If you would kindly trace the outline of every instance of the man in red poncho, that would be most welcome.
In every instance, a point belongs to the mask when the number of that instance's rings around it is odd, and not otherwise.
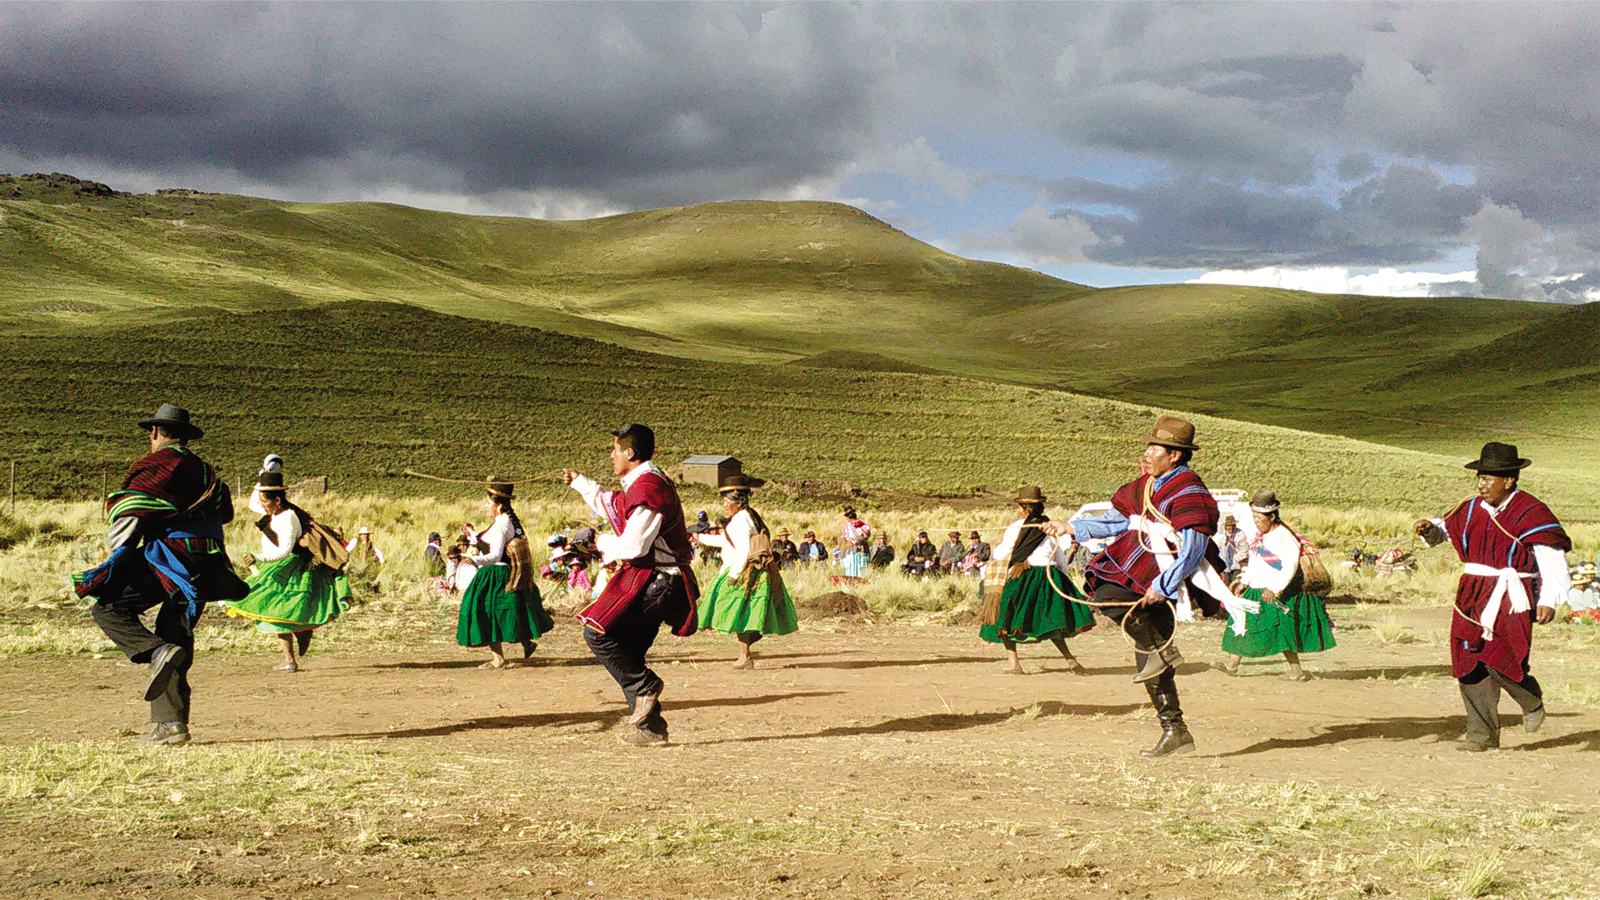
[[[1477,497],[1469,498],[1443,519],[1417,520],[1414,530],[1431,546],[1448,540],[1464,564],[1452,616],[1451,649],[1453,675],[1458,679],[1467,715],[1466,732],[1457,749],[1475,753],[1498,747],[1500,742],[1499,699],[1503,689],[1521,706],[1525,731],[1536,732],[1546,716],[1540,684],[1528,671],[1533,623],[1548,624],[1571,584],[1565,555],[1572,547],[1570,539],[1547,506],[1518,487],[1519,471],[1530,464],[1513,445],[1491,442],[1484,445],[1479,459],[1464,466],[1477,472]],[[1537,609],[1529,601],[1537,597]]]
[[[638,746],[666,745],[669,731],[659,703],[664,682],[646,663],[645,656],[664,622],[678,636],[689,636],[696,630],[696,601],[700,593],[691,567],[693,550],[676,490],[670,478],[652,463],[656,440],[652,430],[644,425],[630,424],[613,432],[611,462],[623,489],[619,492],[603,491],[597,483],[573,470],[563,470],[564,480],[584,497],[586,504],[611,524],[614,534],[600,534],[595,541],[605,565],[616,567],[598,598],[578,615],[588,645],[622,689],[630,710],[629,725],[620,736],[623,742]]]

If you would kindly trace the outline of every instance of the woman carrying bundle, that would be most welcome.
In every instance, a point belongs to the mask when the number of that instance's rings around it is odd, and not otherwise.
[[[1260,658],[1282,653],[1289,664],[1285,677],[1296,682],[1310,679],[1300,667],[1299,654],[1326,650],[1335,646],[1331,623],[1322,597],[1304,590],[1304,577],[1299,566],[1301,539],[1281,521],[1280,505],[1273,491],[1263,489],[1249,502],[1258,536],[1250,543],[1243,572],[1232,588],[1235,594],[1260,603],[1259,613],[1245,614],[1242,633],[1234,624],[1223,630],[1222,648],[1229,656],[1222,669],[1229,675],[1237,674],[1242,657]]]
[[[738,636],[739,656],[733,667],[742,670],[754,668],[750,647],[765,635],[794,633],[798,628],[796,609],[779,573],[780,562],[771,551],[770,536],[764,521],[749,505],[752,490],[764,484],[764,480],[739,474],[723,477],[718,489],[729,521],[721,534],[697,534],[698,543],[721,548],[722,568],[700,599],[698,627]]]
[[[1049,520],[1043,511],[1045,498],[1037,486],[1020,487],[1016,500],[1022,516],[1007,527],[999,544],[994,548],[991,566],[1005,566],[1003,588],[986,576],[984,590],[984,613],[980,636],[984,641],[1003,644],[1007,654],[1005,674],[1025,674],[1019,659],[1017,644],[1049,640],[1056,646],[1073,674],[1086,674],[1083,666],[1070,651],[1065,640],[1093,627],[1093,609],[1077,601],[1082,595],[1066,574],[1074,543],[1070,536],[1053,537],[1037,526]]]
[[[457,643],[467,648],[488,648],[492,657],[479,668],[502,669],[508,665],[503,653],[504,642],[519,642],[526,660],[536,650],[536,639],[555,626],[545,609],[535,579],[533,560],[523,528],[513,508],[514,485],[497,479],[489,480],[484,507],[495,520],[483,533],[469,536],[483,553],[462,558],[477,568],[462,598],[458,616]]]
[[[244,599],[226,605],[227,615],[255,620],[259,632],[279,636],[284,662],[275,669],[286,672],[299,672],[296,650],[302,658],[309,648],[315,629],[336,619],[347,607],[352,594],[345,574],[314,559],[310,551],[300,545],[301,536],[312,526],[311,517],[287,499],[281,470],[261,473],[248,507],[263,516],[255,524],[262,534],[262,549],[248,562],[250,592]]]

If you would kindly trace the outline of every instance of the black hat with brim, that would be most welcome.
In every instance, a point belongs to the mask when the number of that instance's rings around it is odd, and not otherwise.
[[[171,435],[181,440],[196,440],[203,437],[203,430],[191,424],[189,410],[167,403],[160,406],[153,417],[142,419],[137,422],[138,427],[148,431],[160,425]]]
[[[722,478],[718,487],[719,493],[726,493],[751,490],[762,487],[766,483],[764,479],[756,478],[740,473],[733,473]]]
[[[1514,473],[1530,465],[1532,460],[1519,457],[1518,448],[1514,445],[1497,442],[1488,442],[1483,446],[1479,459],[1465,464],[1464,468],[1486,474]]]

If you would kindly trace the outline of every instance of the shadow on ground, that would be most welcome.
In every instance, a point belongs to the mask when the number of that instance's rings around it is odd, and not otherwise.
[[[588,726],[591,733],[601,733],[623,720],[627,712],[621,708],[583,712],[546,713],[529,715],[483,717],[434,726],[384,731],[250,739],[214,742],[219,744],[236,743],[246,744],[301,740],[329,741],[342,740],[403,739],[439,737],[465,732],[528,728],[565,728]],[[676,709],[752,706],[795,699],[831,696],[841,693],[836,691],[804,691],[761,696],[718,698],[667,703],[665,711],[669,714]]]
[[[891,719],[872,725],[832,727],[810,732],[754,736],[701,742],[705,745],[871,735],[948,732],[999,724],[1020,717],[1039,718],[1061,716],[1127,715],[1145,709],[1146,703],[1120,704],[1107,706],[1063,703],[1056,701],[1037,703],[1038,713],[1032,707],[962,714],[949,713]]]

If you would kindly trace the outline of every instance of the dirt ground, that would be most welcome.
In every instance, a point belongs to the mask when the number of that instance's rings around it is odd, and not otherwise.
[[[1138,757],[1159,732],[1120,636],[1102,627],[1071,642],[1091,674],[1069,675],[1049,646],[1025,648],[1026,677],[1002,675],[999,648],[978,642],[973,628],[828,620],[757,645],[757,669],[734,672],[730,637],[660,638],[653,661],[665,679],[672,746],[640,751],[617,742],[622,698],[567,623],[542,642],[533,665],[484,672],[480,655],[442,643],[369,657],[313,651],[302,674],[274,673],[272,653],[202,655],[195,667],[194,745],[160,752],[135,749],[146,709],[134,696],[143,670],[120,659],[29,657],[0,662],[1,744],[11,749],[81,742],[137,753],[230,755],[262,747],[350,748],[386,771],[415,773],[415,795],[344,815],[363,828],[359,842],[339,811],[264,828],[259,817],[215,811],[188,827],[111,827],[103,815],[11,796],[0,841],[0,894],[11,897],[877,897],[1600,896],[1593,831],[1600,794],[1600,711],[1554,704],[1543,732],[1524,735],[1507,699],[1504,751],[1476,755],[1453,751],[1465,720],[1438,642],[1380,643],[1344,617],[1336,650],[1307,660],[1310,683],[1283,681],[1281,661],[1247,662],[1240,678],[1218,672],[1220,624],[1185,625],[1180,689],[1199,752],[1159,762]],[[1406,610],[1400,619],[1423,633],[1441,627],[1440,611]],[[1501,861],[1490,879],[1470,883],[1471,863],[1485,855]],[[1462,819],[1479,808],[1500,810],[1483,821]]]

